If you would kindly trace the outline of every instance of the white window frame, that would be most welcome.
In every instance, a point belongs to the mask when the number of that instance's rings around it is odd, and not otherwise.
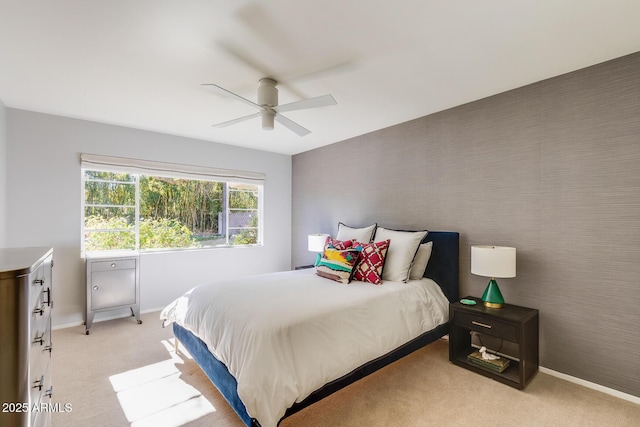
[[[258,227],[231,227],[234,229],[240,230],[253,229],[257,229],[258,235],[257,239],[259,244],[262,244],[262,239],[263,227],[259,226],[263,223],[262,215],[263,209],[262,210],[263,196],[263,185],[258,186],[258,209],[244,209],[247,211],[256,211],[256,215],[258,218]],[[230,208],[229,197],[231,191],[228,186],[225,192],[225,204],[226,210],[225,214],[227,219],[225,222],[225,232],[226,244],[229,246],[240,246],[238,245],[230,245],[229,240],[230,233],[229,220],[231,211],[237,211],[242,210],[237,208]]]
[[[264,209],[264,184],[266,180],[266,175],[261,173],[161,162],[88,154],[81,154],[82,189],[81,208],[81,250],[83,257],[86,252],[84,233],[86,232],[85,223],[86,206],[85,201],[85,188],[86,184],[85,171],[90,170],[117,173],[127,173],[134,177],[134,182],[121,182],[125,184],[135,185],[135,206],[106,205],[103,207],[112,207],[135,208],[135,250],[123,249],[117,251],[141,251],[148,252],[161,251],[198,250],[231,247],[262,246],[264,229],[263,213]],[[160,177],[204,181],[223,182],[227,187],[225,192],[225,245],[210,246],[199,248],[166,248],[140,249],[140,235],[139,231],[140,213],[140,175],[155,177]],[[258,219],[257,243],[252,245],[234,245],[229,243],[229,216],[230,210],[237,210],[229,208],[229,185],[245,183],[256,185],[258,192],[258,206],[256,214]],[[119,229],[107,230],[100,230],[100,232],[130,232],[130,229]],[[242,227],[238,229],[247,229],[253,227]],[[105,182],[113,182],[115,181],[101,180]],[[101,252],[109,252],[110,250],[98,251]]]

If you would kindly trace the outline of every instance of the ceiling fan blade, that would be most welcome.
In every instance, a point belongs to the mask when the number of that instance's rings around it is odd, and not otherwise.
[[[318,97],[310,98],[281,105],[274,107],[274,110],[278,113],[304,109],[321,107],[333,105],[336,105],[337,103],[334,98],[330,95],[324,95]]]
[[[217,92],[226,96],[232,97],[244,103],[260,109],[263,107],[245,98],[232,92],[217,85],[213,84],[202,84],[202,86],[207,86],[213,88]]]
[[[214,127],[220,127],[220,128],[229,126],[238,123],[257,117],[259,117],[261,113],[257,112],[249,115],[238,118],[220,123],[212,125]]]
[[[279,114],[275,114],[275,120],[295,133],[302,137],[312,132],[293,121]]]
[[[272,70],[264,64],[254,58],[243,49],[237,46],[232,42],[221,40],[217,41],[217,45],[231,56],[238,60],[257,72],[262,76],[272,78],[277,80],[277,76],[275,76]]]
[[[299,43],[299,38],[295,34],[291,34],[286,30],[287,22],[282,13],[274,12],[272,7],[268,7],[258,2],[252,2],[247,5],[239,8],[235,14],[235,17],[241,25],[245,27],[247,31],[253,34],[256,39],[267,45],[273,51],[290,58],[299,58],[302,53]]]
[[[290,82],[324,77],[353,68],[353,55],[344,53],[338,43],[330,50],[335,57],[329,58],[316,52],[301,48],[299,41],[300,37],[285,30],[289,27],[280,19],[282,15],[259,3],[254,2],[239,9],[235,16],[247,30],[255,35],[256,39],[270,46],[273,52],[277,53],[291,65],[284,67],[290,70],[295,63],[297,71],[286,73],[280,73],[275,79],[282,82]],[[236,55],[247,63],[258,64],[246,55]],[[270,72],[263,72],[262,75],[270,75]],[[323,58],[322,62],[317,62],[318,58]],[[307,26],[305,33],[310,30]],[[236,50],[235,53],[243,53]]]
[[[259,73],[264,78],[270,78],[277,81],[280,87],[285,88],[295,96],[302,98],[307,97],[290,84],[286,83],[286,79],[283,79],[281,75],[275,72],[270,68],[249,54],[246,49],[243,49],[237,46],[232,42],[222,40],[217,42],[218,46],[222,48],[226,52],[240,62]]]

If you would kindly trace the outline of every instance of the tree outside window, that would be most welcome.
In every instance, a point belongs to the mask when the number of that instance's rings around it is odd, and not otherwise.
[[[85,169],[83,173],[84,188],[83,251],[130,250],[149,250],[227,246],[241,246],[261,244],[261,224],[260,220],[262,185],[188,179],[89,170]]]

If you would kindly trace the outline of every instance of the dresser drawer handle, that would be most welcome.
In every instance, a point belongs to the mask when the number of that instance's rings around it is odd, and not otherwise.
[[[42,286],[44,284],[45,280],[43,279],[35,279],[34,282],[36,284],[38,284]]]
[[[44,313],[44,304],[45,306],[44,302],[43,305],[39,308],[34,309],[33,314],[39,314],[41,317]]]
[[[52,303],[51,298],[51,290],[52,289],[48,288],[47,289],[43,291],[46,295],[46,299],[44,302],[45,305],[51,306]]]
[[[110,267],[111,266],[113,268],[117,267],[116,266],[116,263],[111,263]]]
[[[492,326],[487,324],[475,321],[470,322],[475,325],[490,329],[492,328]]]
[[[39,391],[41,391],[44,384],[44,376],[41,376],[41,378],[35,381],[34,382],[33,388],[38,388]]]
[[[33,341],[33,344],[37,344],[38,343],[42,346],[44,343],[44,339],[45,333],[43,332],[40,336],[36,336]]]

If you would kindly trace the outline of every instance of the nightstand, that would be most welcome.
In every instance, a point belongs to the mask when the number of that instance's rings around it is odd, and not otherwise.
[[[455,364],[516,388],[523,389],[537,371],[539,362],[538,339],[539,315],[538,310],[508,304],[504,304],[499,310],[485,307],[481,299],[472,297],[464,297],[476,301],[476,305],[465,305],[459,302],[450,304],[449,360]],[[510,360],[509,365],[504,371],[499,373],[484,368],[468,361],[467,356],[477,350],[482,342],[490,350],[499,350],[498,354],[502,357],[506,357]]]
[[[85,334],[89,335],[93,320],[96,312],[107,311],[122,308],[130,308],[132,316],[141,324],[140,313],[139,259],[138,254],[124,253],[118,254],[105,254],[87,255],[86,260],[86,309]]]

